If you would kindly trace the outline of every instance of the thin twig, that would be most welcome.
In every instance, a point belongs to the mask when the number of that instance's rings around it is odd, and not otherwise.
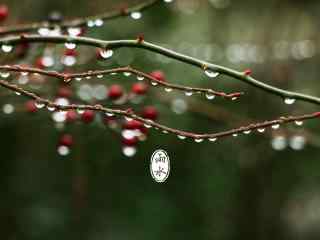
[[[92,38],[63,36],[50,36],[28,35],[22,35],[20,36],[13,36],[0,39],[0,44],[17,44],[23,42],[39,42],[62,43],[70,42],[82,45],[93,46],[105,49],[113,49],[125,47],[132,48],[141,48],[160,54],[187,64],[199,67],[204,71],[209,70],[232,77],[269,93],[285,98],[290,98],[295,100],[299,100],[320,105],[320,98],[313,96],[284,90],[261,82],[252,77],[246,72],[241,72],[222,66],[206,62],[202,60],[178,53],[174,51],[149,42],[137,40],[120,40],[106,41]]]
[[[123,110],[107,108],[100,105],[78,105],[74,104],[68,105],[60,105],[53,102],[47,99],[43,98],[16,85],[10,83],[4,80],[0,80],[0,85],[8,89],[25,96],[35,100],[39,104],[53,108],[57,111],[76,110],[91,110],[101,112],[107,114],[113,114],[118,115],[137,120],[145,124],[146,127],[152,127],[165,133],[171,133],[176,135],[180,138],[191,138],[198,142],[202,141],[204,139],[209,139],[209,141],[215,141],[219,138],[230,136],[234,136],[241,133],[247,134],[254,130],[261,130],[271,126],[279,128],[279,125],[288,123],[296,121],[301,121],[320,117],[320,112],[298,116],[294,116],[280,117],[279,119],[252,124],[245,126],[226,131],[215,133],[207,133],[201,134],[190,132],[183,131],[169,127],[141,117],[134,113],[132,109]]]
[[[142,78],[147,79],[151,86],[161,86],[170,91],[174,89],[188,93],[201,93],[205,94],[210,98],[210,96],[217,96],[234,100],[241,96],[243,93],[239,92],[229,93],[229,94],[219,91],[215,91],[211,89],[194,87],[185,86],[181,85],[173,84],[167,82],[161,81],[151,76],[151,75],[135,69],[129,66],[127,67],[116,68],[105,70],[90,71],[81,73],[72,73],[74,74],[66,73],[60,73],[56,71],[48,71],[36,68],[32,68],[15,65],[3,65],[5,66],[0,66],[0,70],[10,71],[24,73],[35,73],[61,79],[65,82],[70,82],[75,79],[79,78],[96,77],[98,76],[101,77],[106,74],[119,73],[127,73],[125,72],[131,73],[137,76],[137,78],[144,77]]]
[[[82,27],[87,25],[88,21],[93,21],[97,20],[105,21],[118,18],[123,16],[127,16],[134,12],[141,12],[161,2],[161,0],[148,0],[132,7],[124,8],[117,10],[96,15],[87,17],[64,21],[60,23],[52,23],[47,21],[27,24],[12,26],[4,27],[0,27],[0,35],[14,34],[23,33],[29,32],[37,30],[41,28],[52,28],[59,27],[63,29],[69,28]]]

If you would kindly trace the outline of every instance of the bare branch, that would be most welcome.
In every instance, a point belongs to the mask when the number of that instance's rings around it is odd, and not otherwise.
[[[158,80],[150,75],[138,70],[134,69],[130,67],[124,67],[105,70],[90,71],[82,73],[75,73],[71,74],[61,73],[54,71],[47,71],[40,69],[34,68],[24,67],[17,65],[10,66],[6,65],[4,66],[0,66],[0,70],[11,71],[16,72],[35,73],[61,79],[65,82],[70,82],[75,79],[80,78],[80,79],[88,77],[103,77],[103,75],[115,73],[125,73],[127,72],[136,75],[138,79],[147,79],[151,86],[160,86],[164,87],[166,91],[170,91],[174,89],[185,92],[186,94],[191,93],[191,94],[196,93],[202,93],[206,95],[208,99],[212,99],[215,96],[226,98],[233,100],[235,100],[243,94],[241,92],[229,93],[229,94],[222,92],[215,91],[211,89],[203,88],[192,87],[174,84]]]
[[[180,139],[191,138],[196,142],[200,142],[206,139],[213,142],[220,138],[230,136],[235,136],[242,133],[247,134],[254,130],[258,130],[260,132],[264,132],[266,127],[278,128],[282,124],[290,123],[295,121],[299,126],[301,121],[320,117],[320,112],[298,116],[293,116],[281,117],[275,120],[267,121],[260,123],[251,124],[247,126],[244,126],[230,130],[216,133],[207,133],[201,134],[190,132],[183,131],[169,127],[141,117],[136,114],[130,109],[124,110],[107,108],[100,105],[78,105],[74,104],[70,105],[59,105],[47,99],[43,98],[16,85],[10,83],[4,80],[0,80],[0,85],[19,94],[35,100],[38,104],[52,108],[55,108],[56,111],[77,110],[91,110],[108,114],[113,114],[118,115],[137,120],[143,123],[146,127],[150,128],[152,127],[165,133],[171,133],[177,135]]]
[[[65,21],[58,23],[51,23],[47,21],[27,24],[12,26],[4,27],[0,27],[0,36],[11,34],[25,33],[28,32],[35,31],[41,28],[52,28],[59,27],[63,29],[87,26],[88,22],[93,21],[93,24],[96,20],[100,21],[99,25],[106,21],[118,18],[124,16],[128,16],[132,13],[137,12],[141,12],[161,2],[163,0],[147,0],[142,3],[135,6],[126,8],[122,8],[119,10],[104,13],[92,16]]]
[[[199,67],[205,72],[211,71],[213,73],[223,74],[234,78],[267,92],[281,97],[287,99],[299,100],[320,105],[320,98],[313,96],[294,92],[288,91],[266,84],[255,79],[246,71],[241,72],[222,66],[206,62],[202,60],[178,53],[174,51],[149,42],[139,40],[122,40],[106,41],[92,38],[63,36],[50,36],[28,35],[22,35],[20,36],[13,36],[0,39],[0,44],[7,44],[12,45],[24,42],[39,42],[62,43],[70,42],[82,45],[93,46],[105,49],[113,49],[125,47],[132,48],[142,48],[168,57],[193,66]]]

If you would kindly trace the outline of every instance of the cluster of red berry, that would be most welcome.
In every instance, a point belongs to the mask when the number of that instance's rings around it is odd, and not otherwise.
[[[121,133],[122,140],[121,140],[123,148],[128,147],[135,148],[139,141],[146,139],[148,132],[148,128],[141,122],[136,120],[125,118],[127,119],[117,118],[116,116],[102,115],[103,123],[112,128],[117,125],[117,128]],[[120,84],[111,84],[106,91],[105,99],[115,103],[129,95],[135,97],[143,96],[147,94],[149,87],[149,85],[143,82],[136,82],[131,85],[131,88],[128,93]],[[91,110],[80,111],[72,110],[64,112],[62,118],[60,117],[57,122],[71,124],[79,121],[84,123],[89,124],[95,121],[97,113]],[[61,101],[65,104],[69,104],[74,97],[73,90],[69,85],[64,84],[59,86],[56,92],[55,102],[59,103]],[[58,153],[61,147],[61,155],[67,155],[74,143],[74,137],[68,133],[63,133],[58,141]],[[50,59],[48,56],[41,56],[34,61],[34,66],[41,69],[49,69],[54,66],[53,55]],[[158,118],[158,110],[153,106],[145,106],[140,111],[140,116],[146,119],[155,120]],[[36,113],[40,108],[34,100],[30,100],[25,103],[25,110],[30,113]],[[66,46],[66,48],[62,54],[63,58],[70,57],[76,58],[79,55],[75,48]],[[29,45],[27,44],[22,44],[16,47],[16,54],[23,57],[27,52]],[[0,21],[4,21],[8,16],[9,12],[8,7],[4,5],[0,5]],[[150,73],[151,76],[160,81],[166,81],[163,72],[158,70]],[[60,14],[54,13],[49,16],[49,21],[57,22],[62,20]],[[105,60],[102,56],[101,49],[97,49],[96,56],[96,60]],[[76,35],[81,35],[84,33],[84,29],[80,29]],[[53,110],[53,115],[58,112]],[[135,153],[135,151],[131,151],[130,153]],[[68,66],[68,64],[63,65]]]
[[[135,148],[140,140],[144,140],[148,134],[148,130],[141,121],[130,119],[121,119],[114,116],[102,115],[103,121],[107,126],[119,126],[119,130],[121,131],[122,141],[122,146]],[[65,113],[64,122],[68,124],[74,123],[78,121],[88,124],[94,122],[97,113],[91,110],[87,110],[80,112],[74,110],[70,110]],[[105,96],[111,101],[115,101],[121,98],[126,94],[124,89],[121,85],[113,84],[108,89]],[[62,85],[57,89],[56,98],[56,102],[60,99],[71,99],[73,96],[73,92],[69,85]],[[146,119],[155,120],[158,118],[158,110],[153,106],[144,106],[140,112],[141,116]],[[139,96],[146,95],[148,88],[147,84],[138,82],[131,85],[130,93]],[[62,146],[66,148],[71,148],[74,142],[74,137],[70,134],[63,133],[58,142],[58,148]],[[25,103],[25,110],[30,113],[36,113],[39,109],[34,100],[30,100]],[[155,71],[149,74],[160,81],[165,81],[165,77],[163,71]]]

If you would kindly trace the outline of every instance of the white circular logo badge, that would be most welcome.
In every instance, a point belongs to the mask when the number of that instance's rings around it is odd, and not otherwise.
[[[150,171],[151,175],[155,181],[160,183],[165,182],[168,177],[170,173],[170,160],[168,155],[166,151],[159,149],[160,150],[156,150],[152,155],[150,162]]]

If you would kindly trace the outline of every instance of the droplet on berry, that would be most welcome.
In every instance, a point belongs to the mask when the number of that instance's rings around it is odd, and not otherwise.
[[[65,42],[65,47],[68,49],[75,49],[76,48],[76,44],[71,42],[67,42],[66,44]]]

